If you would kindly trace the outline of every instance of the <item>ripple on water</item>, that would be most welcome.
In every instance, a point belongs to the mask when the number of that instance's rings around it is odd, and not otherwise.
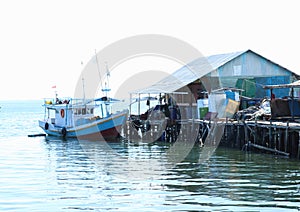
[[[297,162],[280,159],[276,161],[271,157],[266,157],[263,162],[260,155],[252,155],[251,158],[238,151],[219,149],[208,162],[199,165],[189,159],[173,167],[168,166],[168,162],[164,152],[167,147],[161,144],[142,145],[138,146],[125,143],[110,144],[111,151],[104,151],[105,147],[100,143],[81,143],[76,140],[69,140],[65,141],[53,138],[29,138],[21,136],[10,138],[0,138],[0,161],[0,209],[9,211],[63,211],[97,210],[128,211],[133,209],[148,211],[186,211],[190,210],[219,211],[276,211],[297,210],[300,197],[299,187],[300,177]]]

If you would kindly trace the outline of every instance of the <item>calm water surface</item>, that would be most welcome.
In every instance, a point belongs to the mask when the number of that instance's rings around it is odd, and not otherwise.
[[[170,146],[160,143],[142,144],[136,145],[124,142],[108,144],[103,142],[78,141],[74,139],[62,140],[52,137],[42,137],[30,138],[26,135],[43,132],[37,127],[37,120],[43,117],[43,109],[40,101],[0,101],[0,122],[0,210],[7,211],[149,211],[300,211],[300,170],[298,161],[266,155],[244,153],[237,150],[218,148],[209,160],[204,163],[198,164],[198,158],[201,149],[196,146],[185,160],[175,166],[170,166],[166,152]]]

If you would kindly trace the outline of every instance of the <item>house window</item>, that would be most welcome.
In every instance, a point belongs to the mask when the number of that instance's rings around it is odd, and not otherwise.
[[[240,76],[242,73],[242,66],[240,65],[236,65],[232,67],[234,68],[233,71],[234,72],[233,75],[236,76]]]

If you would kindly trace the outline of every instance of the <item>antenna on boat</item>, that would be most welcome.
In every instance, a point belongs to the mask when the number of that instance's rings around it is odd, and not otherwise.
[[[107,86],[109,89],[110,85],[109,87],[109,82],[110,72],[108,68],[107,62],[105,62],[106,71],[107,79]]]
[[[97,67],[98,73],[99,75],[101,88],[103,88],[102,84],[102,80],[100,71],[99,64],[97,56],[97,52],[95,48],[95,55]]]
[[[55,101],[54,99],[55,103],[58,99],[58,95],[56,87],[56,85],[55,85],[50,88],[55,89],[54,91],[55,97]]]
[[[106,70],[107,82],[105,82],[105,86],[102,90],[104,93],[105,91],[105,96],[108,97],[108,93],[111,89],[109,87],[109,80],[110,74],[107,64],[107,62],[105,62]]]
[[[85,103],[85,89],[84,78],[82,76],[82,81],[83,95],[83,100]]]
[[[106,79],[105,86],[106,87],[102,88],[102,92],[106,93],[105,94],[105,99],[104,97],[106,112],[106,116],[109,116],[110,113],[108,107],[110,104],[110,99],[108,95],[108,91],[109,93],[111,89],[109,87],[109,80],[110,74],[107,64],[107,62],[105,62],[106,70]]]

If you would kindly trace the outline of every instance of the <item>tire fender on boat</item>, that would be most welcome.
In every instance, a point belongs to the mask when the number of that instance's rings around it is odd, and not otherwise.
[[[65,113],[64,109],[61,109],[60,112],[61,117],[64,118],[65,114]]]
[[[65,127],[63,127],[61,131],[62,136],[65,137],[67,133],[67,131]]]
[[[44,128],[45,126],[45,130],[48,130],[49,126],[49,125],[46,121]]]

